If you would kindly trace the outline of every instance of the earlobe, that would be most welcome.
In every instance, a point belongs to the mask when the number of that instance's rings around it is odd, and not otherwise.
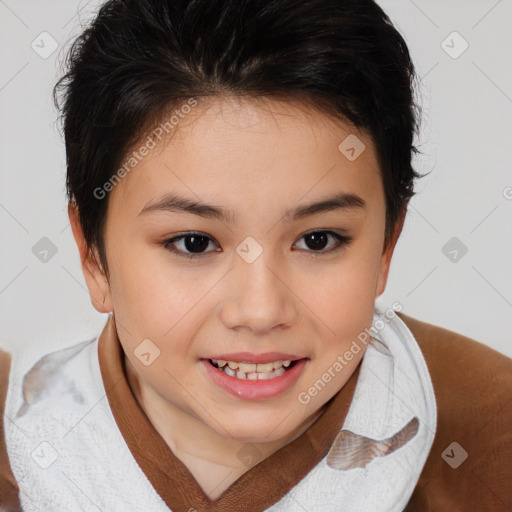
[[[96,251],[87,245],[79,219],[78,209],[71,201],[68,206],[68,214],[74,238],[79,252],[82,269],[93,307],[100,313],[107,313],[113,311],[113,307],[111,299],[110,286],[104,272],[99,263],[99,258]]]

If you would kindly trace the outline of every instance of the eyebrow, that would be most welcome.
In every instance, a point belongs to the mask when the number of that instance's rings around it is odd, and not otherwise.
[[[158,212],[190,213],[205,218],[217,219],[228,223],[232,223],[236,222],[236,217],[233,213],[218,206],[192,200],[172,194],[168,194],[155,202],[148,202],[139,213],[138,216]],[[366,203],[360,196],[350,193],[341,192],[316,202],[296,207],[283,213],[282,216],[283,220],[290,222],[305,218],[316,214],[337,210],[345,210],[366,209]]]

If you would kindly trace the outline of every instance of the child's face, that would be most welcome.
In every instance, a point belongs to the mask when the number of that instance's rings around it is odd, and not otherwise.
[[[393,245],[384,253],[385,197],[372,140],[341,123],[335,124],[318,112],[271,100],[272,112],[247,102],[217,99],[206,109],[201,102],[182,118],[166,144],[160,143],[117,184],[110,194],[105,236],[110,285],[96,271],[86,276],[95,304],[105,298],[103,311],[114,311],[119,336],[129,364],[162,407],[181,415],[186,414],[224,437],[253,442],[272,441],[284,437],[314,415],[346,382],[364,354],[364,347],[336,373],[331,369],[361,332],[371,325],[375,299],[384,289]],[[231,355],[240,352],[255,353],[282,352],[305,360],[276,380],[234,380],[211,366],[208,359],[229,353],[235,361],[249,361],[249,357]],[[295,219],[283,214],[341,193],[359,196],[366,206],[330,209]],[[219,219],[204,208],[204,215],[168,209],[147,209],[169,194],[225,210],[233,218]],[[348,135],[355,133],[366,149],[352,162],[338,147]],[[164,247],[165,240],[194,231],[207,238],[185,238],[174,242],[175,250],[202,254],[191,260]],[[334,375],[314,397],[307,393],[329,368]],[[342,246],[328,231],[354,238],[350,244]],[[145,366],[137,356],[146,339],[144,351],[151,353]],[[302,235],[318,230],[317,238]],[[282,360],[288,357],[271,356],[269,360]],[[155,360],[154,345],[161,351]]]

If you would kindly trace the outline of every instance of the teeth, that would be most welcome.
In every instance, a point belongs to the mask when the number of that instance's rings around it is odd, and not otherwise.
[[[245,373],[249,373],[256,372],[256,369],[257,365],[255,364],[242,363],[238,363],[238,369]]]
[[[283,361],[275,361],[273,362],[256,364],[252,363],[247,363],[231,361],[219,360],[212,359],[213,363],[220,368],[222,368],[227,365],[228,365],[231,370],[241,370],[245,373],[251,373],[255,372],[262,373],[267,373],[282,367],[282,366],[287,367],[291,364],[291,360]]]
[[[256,370],[258,373],[263,372],[271,372],[274,368],[273,363],[266,363],[264,364],[257,364],[257,368]]]
[[[285,368],[289,367],[292,361],[277,361],[263,364],[241,363],[230,361],[218,360],[212,359],[211,361],[222,371],[228,375],[244,380],[266,380],[274,378],[284,374],[286,372]]]
[[[234,377],[235,375],[236,377],[236,373],[228,367],[225,367],[223,370],[225,373],[229,375]]]

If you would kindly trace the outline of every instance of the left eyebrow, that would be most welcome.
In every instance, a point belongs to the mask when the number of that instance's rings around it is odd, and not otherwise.
[[[320,201],[304,205],[288,211],[283,214],[283,219],[287,221],[294,221],[316,214],[341,209],[343,210],[366,209],[366,202],[359,196],[349,193],[342,192],[326,198]]]
[[[217,206],[191,200],[187,198],[171,194],[167,194],[155,203],[148,202],[139,213],[138,216],[153,212],[161,212],[190,213],[205,218],[211,218],[216,219],[230,223],[236,222],[236,215],[229,211]],[[284,221],[291,222],[320,213],[338,210],[366,209],[366,203],[361,197],[351,193],[342,192],[316,202],[296,207],[283,213],[282,217]]]

